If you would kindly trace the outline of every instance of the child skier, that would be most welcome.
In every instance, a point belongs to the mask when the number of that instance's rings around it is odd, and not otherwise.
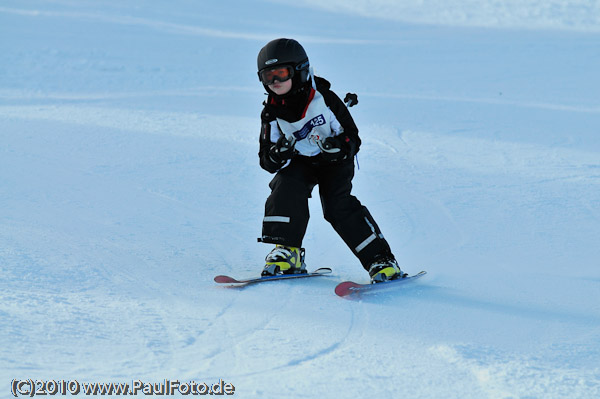
[[[277,245],[267,256],[262,275],[306,273],[302,244],[309,218],[308,200],[314,187],[318,185],[324,216],[360,261],[369,274],[373,283],[405,277],[398,265],[388,244],[370,213],[351,193],[354,165],[353,157],[358,152],[361,141],[358,135],[358,130],[346,106],[330,88],[328,80],[311,75],[307,54],[301,45],[293,39],[276,39],[265,45],[260,51],[257,58],[259,79],[268,93],[261,116],[260,148],[259,153],[261,167],[271,173],[277,173],[269,185],[272,191],[266,202],[260,241]]]

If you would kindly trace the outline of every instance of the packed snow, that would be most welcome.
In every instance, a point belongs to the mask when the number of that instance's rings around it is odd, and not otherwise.
[[[239,1],[1,0],[0,13],[0,397],[12,397],[16,380],[136,383],[229,382],[239,398],[600,398],[600,47],[600,4],[596,1],[555,0],[499,1]],[[426,276],[397,290],[343,300],[334,294],[334,286],[344,280],[368,281],[368,275],[323,218],[317,194],[311,202],[311,220],[304,244],[309,269],[333,267],[330,277],[267,283],[234,290],[214,283],[215,274],[248,277],[259,274],[271,246],[257,243],[271,177],[257,165],[259,115],[265,95],[256,75],[256,54],[267,41],[279,37],[294,37],[304,44],[316,73],[328,79],[339,96],[358,92],[359,104],[351,110],[363,139],[353,193],[371,210],[405,272],[429,271]]]

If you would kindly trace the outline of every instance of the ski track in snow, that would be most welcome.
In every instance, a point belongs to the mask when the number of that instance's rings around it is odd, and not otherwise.
[[[593,12],[586,20],[575,12],[571,20],[582,41],[564,63],[560,55],[573,37],[549,32],[522,40],[478,32],[491,61],[471,54],[472,39],[462,30],[431,30],[370,20],[359,1],[352,20],[277,1],[191,9],[185,1],[168,6],[150,2],[141,7],[110,2],[33,1],[23,4],[10,1],[0,7],[0,35],[7,33],[5,75],[0,81],[0,339],[0,396],[6,395],[12,378],[73,379],[89,382],[174,379],[234,383],[237,397],[298,398],[352,396],[429,398],[591,398],[600,396],[600,315],[597,268],[600,215],[600,159],[594,130],[600,111],[588,73],[559,75],[579,68],[577,55],[592,69],[599,59],[587,51],[596,37]],[[361,104],[354,112],[363,138],[354,190],[373,214],[407,271],[429,270],[428,276],[400,291],[345,301],[332,294],[337,281],[367,279],[366,274],[320,215],[318,200],[311,200],[311,222],[306,238],[308,268],[334,266],[334,275],[303,282],[268,283],[239,289],[215,286],[211,278],[218,273],[245,277],[259,271],[267,247],[251,244],[258,235],[270,176],[259,169],[256,157],[258,119],[245,112],[260,88],[252,71],[256,48],[283,32],[288,16],[267,29],[261,21],[265,11],[280,8],[302,19],[322,20],[299,38],[320,56],[329,51],[338,64],[353,49],[353,65],[338,78],[364,89],[356,74],[372,64],[372,53],[392,45],[386,64],[402,64],[411,75],[410,61],[436,64],[437,40],[448,34],[460,67],[474,83],[455,95],[452,80],[464,78],[454,70],[423,90],[406,82],[379,82],[360,92]],[[450,9],[467,19],[460,26],[519,26],[523,19],[489,0],[482,10],[504,11],[495,23],[451,1]],[[544,55],[546,41],[557,47],[557,69],[526,65],[518,53]],[[569,16],[549,15],[541,29],[568,29]],[[493,69],[492,85],[461,59]],[[566,82],[556,93],[537,86],[541,80]],[[431,8],[433,23],[440,23],[437,2],[408,3]],[[370,9],[374,12],[394,6],[382,0]],[[348,35],[337,33],[350,22],[357,29]],[[211,64],[199,73],[185,63]],[[239,14],[246,18],[236,26],[226,19]],[[410,77],[428,83],[428,70]],[[515,60],[497,61],[510,48]],[[493,98],[496,84],[509,94]],[[239,76],[239,69],[250,70],[251,79]],[[214,43],[231,43],[231,52]],[[382,107],[397,108],[397,117]],[[531,0],[520,11],[538,4]]]
[[[228,379],[239,382],[242,387],[259,377],[270,373],[293,374],[295,370],[313,367],[356,355],[353,348],[370,342],[368,303],[350,303],[347,322],[337,316],[341,327],[330,334],[333,339],[318,343],[310,343],[310,334],[304,333],[296,355],[273,362],[256,364],[266,343],[257,344],[261,339],[272,340],[272,332],[283,333],[286,351],[295,339],[293,331],[285,331],[280,315],[294,314],[294,303],[305,301],[306,289],[290,283],[286,290],[286,301],[269,307],[269,312],[249,322],[244,318],[245,329],[241,331],[236,327],[240,316],[237,306],[245,307],[243,295],[254,288],[233,292],[234,296],[212,317],[205,315],[191,331],[173,318],[173,312],[153,301],[141,303],[112,293],[100,303],[84,290],[83,296],[62,300],[72,313],[87,312],[96,306],[121,312],[126,309],[136,314],[136,325],[124,324],[119,316],[115,321],[120,324],[119,333],[124,333],[142,325],[136,346],[146,348],[144,357],[132,356],[136,351],[128,350],[129,359],[118,366],[129,371],[122,374],[109,374],[111,378],[124,377],[138,369],[142,374],[162,378],[159,370],[182,378],[194,378],[200,374],[213,381],[224,374],[214,374],[215,370],[227,371]],[[431,133],[389,130],[389,134],[377,126],[381,139],[365,140],[365,152],[372,146],[380,146],[381,157],[401,155],[404,164],[410,164],[414,168],[463,169],[473,173],[494,173],[498,171],[531,180],[536,184],[554,184],[560,181],[597,184],[595,156],[582,151],[547,149],[534,146],[459,138],[445,138]],[[202,135],[222,123],[222,118],[181,113],[127,112],[102,108],[72,105],[47,107],[0,107],[0,117],[6,120],[49,121],[83,126],[87,129],[105,128],[144,134],[182,137],[222,142],[247,148],[254,145],[253,139],[240,140],[238,133],[216,137]],[[408,193],[399,209],[403,216],[402,224],[408,224],[405,246],[420,240],[418,224],[436,225],[443,233],[438,242],[446,241],[437,251],[450,254],[467,243],[470,237],[444,202],[431,198],[429,194]],[[498,377],[523,367],[518,359],[485,367],[466,359],[454,347],[442,345],[430,348],[421,372],[425,374],[432,362],[441,362],[452,366],[452,371],[476,383],[480,389],[473,389],[473,397],[483,393],[491,397],[511,397],[512,393],[506,390],[507,381]],[[97,278],[105,279],[115,286],[122,286],[127,281],[144,288],[145,296],[161,288],[151,280],[142,279],[122,268],[116,268],[107,263]],[[473,309],[484,309],[530,317],[532,312],[490,302],[473,303]],[[95,339],[113,341],[114,333],[107,332],[112,312],[108,310],[95,316],[106,323],[91,331]],[[155,196],[159,202],[165,201],[181,211],[195,209],[176,196],[145,190],[148,195]],[[555,370],[550,377],[541,372],[531,375],[531,370],[526,368],[522,372],[552,384],[561,381],[568,382],[569,370]],[[104,242],[115,259],[129,258],[139,265],[144,265],[144,257],[134,258],[117,244]],[[227,119],[234,132],[252,128],[251,122],[244,118]],[[565,313],[558,318],[586,325],[591,321],[588,316]],[[188,370],[179,368],[190,355],[202,362],[202,369]],[[462,148],[484,150],[496,155],[469,158]],[[465,306],[471,299],[447,296],[446,300]],[[39,307],[42,302],[32,303],[21,294],[19,301],[29,308]],[[73,333],[81,334],[78,339],[89,336],[81,327],[73,326]],[[558,316],[541,309],[536,317],[553,318]],[[366,358],[364,363],[374,367],[377,357]],[[262,287],[263,294],[269,296],[274,288]],[[39,366],[31,365],[20,370],[43,368],[43,361]],[[326,293],[330,287],[324,280],[320,287]],[[50,295],[46,300],[59,303],[60,298]],[[253,372],[245,371],[249,362],[255,364]],[[99,247],[97,253],[107,261],[103,248]],[[184,303],[182,314],[193,314]],[[258,390],[256,394],[269,394],[270,390]],[[512,154],[519,154],[519,162],[514,162]],[[69,334],[69,328],[62,327],[63,334]],[[78,373],[86,375],[86,369],[77,369]],[[184,347],[186,356],[177,355]],[[51,318],[61,320],[59,312]],[[92,363],[88,372],[96,372]],[[428,222],[422,209],[427,209]],[[431,231],[428,238],[436,237]],[[479,159],[486,159],[484,166]],[[74,240],[66,237],[63,242]],[[598,318],[592,324],[599,325]],[[586,379],[593,380],[591,373]],[[374,390],[378,387],[367,385]]]
[[[99,13],[79,12],[71,12],[65,11],[61,12],[40,10],[17,9],[4,7],[0,7],[0,13],[15,14],[21,16],[55,18],[60,19],[68,19],[108,23],[127,26],[136,26],[173,34],[200,36],[214,38],[234,39],[267,42],[278,34],[270,33],[257,34],[248,32],[239,32],[228,30],[213,29],[201,27],[194,25],[187,25],[131,16]],[[300,35],[297,39],[309,43],[334,44],[367,44],[373,41],[336,38],[325,38],[317,36],[305,35]]]
[[[131,309],[144,326],[138,339],[147,350],[147,354],[137,361],[135,356],[120,366],[132,370],[142,370],[150,365],[154,370],[174,370],[184,358],[172,356],[185,344],[189,355],[197,350],[207,370],[230,370],[229,378],[244,382],[261,375],[300,368],[332,358],[367,340],[366,327],[369,323],[369,316],[364,307],[360,307],[360,316],[355,315],[357,308],[352,308],[346,333],[336,331],[334,341],[313,344],[307,353],[266,366],[259,367],[253,372],[235,372],[239,369],[245,369],[249,345],[260,338],[261,332],[282,329],[282,324],[273,321],[276,315],[293,313],[293,306],[289,308],[282,304],[270,309],[270,313],[252,322],[243,333],[230,325],[239,317],[230,313],[241,297],[223,307],[202,330],[183,337],[163,306],[143,302],[126,304],[132,300],[110,295],[99,305],[84,293],[84,297],[62,299],[68,307],[80,307],[84,313],[94,306],[110,309],[115,300],[121,304],[115,310]],[[381,145],[383,153],[400,154],[407,164],[439,168],[457,168],[484,173],[486,169],[491,173],[498,170],[532,179],[539,184],[546,184],[565,179],[572,181],[598,182],[595,176],[594,154],[568,150],[558,154],[556,150],[510,143],[505,144],[458,138],[445,139],[435,134],[390,131],[382,140],[365,140],[365,147]],[[0,117],[6,120],[24,119],[29,121],[46,120],[94,128],[107,128],[146,134],[187,137],[207,139],[201,132],[211,131],[223,121],[219,118],[207,117],[180,113],[130,112],[93,107],[56,106],[52,107],[0,107]],[[504,369],[479,367],[465,360],[450,346],[431,347],[429,356],[455,366],[454,372],[465,373],[475,379],[483,391],[493,397],[497,395],[510,396],[492,376],[504,373]],[[425,204],[432,221],[427,223],[449,231],[456,241],[447,243],[447,253],[464,245],[468,237],[447,207],[440,201],[414,193],[407,196],[413,204]],[[147,287],[146,291],[156,290],[151,281],[146,283],[125,270],[107,265],[98,277],[111,281],[113,285],[122,285],[125,280]],[[460,148],[479,149],[502,155],[493,157],[484,156],[487,165],[481,165],[477,156],[470,162]],[[255,145],[253,140],[239,140],[238,134],[209,139],[245,146]],[[182,210],[190,207],[176,197],[147,191],[162,201],[167,201]],[[250,121],[245,119],[233,120],[228,121],[234,132],[250,128]],[[306,294],[300,286],[291,286],[292,294],[285,302],[301,301]],[[98,339],[112,340],[112,334],[105,331],[108,325],[103,325],[92,334]],[[116,258],[131,256],[114,244],[105,243]],[[556,168],[548,168],[550,159],[568,167],[557,169],[569,174],[564,177],[556,177]],[[222,342],[222,344],[210,344],[212,348],[207,354],[202,348],[202,342]],[[28,309],[41,305],[21,297]],[[111,311],[95,315],[99,319],[110,319]],[[193,378],[196,374],[180,370],[177,375]],[[564,371],[556,372],[554,379],[565,379]],[[514,163],[510,154],[519,154],[520,163]],[[121,324],[121,333],[135,327]],[[405,215],[420,214],[413,209],[404,211]],[[483,307],[492,310],[495,305],[491,301]],[[54,297],[53,302],[61,302],[61,297]],[[218,379],[216,374],[208,374],[211,379]],[[514,370],[518,362],[505,370]],[[144,264],[143,257],[134,262]],[[420,223],[411,218],[412,226]],[[411,232],[408,238],[418,240]],[[76,331],[86,337],[85,330]],[[560,318],[571,318],[567,313]],[[58,313],[52,318],[61,319]],[[576,165],[589,165],[582,168]],[[555,176],[548,180],[547,175]],[[73,240],[67,237],[64,242]],[[448,155],[457,152],[454,157]],[[510,310],[514,314],[520,311]],[[68,332],[63,326],[63,333]],[[584,315],[582,321],[588,320]]]

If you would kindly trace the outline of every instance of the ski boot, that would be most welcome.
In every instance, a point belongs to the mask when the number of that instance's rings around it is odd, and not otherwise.
[[[406,277],[408,275],[403,272],[400,268],[393,255],[379,256],[369,267],[369,274],[371,278],[371,283],[374,284]]]
[[[271,276],[279,274],[292,274],[307,273],[306,266],[304,262],[304,254],[305,252],[303,248],[289,247],[281,245],[277,245],[266,257],[266,263],[261,275],[264,276]]]

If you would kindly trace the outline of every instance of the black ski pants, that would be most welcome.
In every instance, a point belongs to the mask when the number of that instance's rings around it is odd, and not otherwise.
[[[261,241],[295,247],[301,247],[309,219],[308,201],[314,187],[318,185],[324,217],[333,227],[367,270],[369,266],[378,255],[391,255],[390,248],[370,213],[351,192],[354,173],[354,164],[352,159],[338,163],[326,163],[314,157],[295,156],[289,165],[278,172],[270,183],[271,193],[266,202]]]

